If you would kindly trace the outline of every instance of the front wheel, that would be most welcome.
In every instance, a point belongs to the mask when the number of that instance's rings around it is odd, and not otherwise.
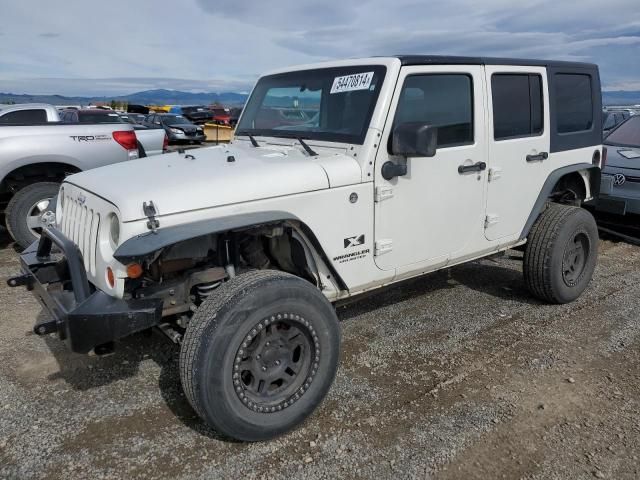
[[[340,334],[338,321],[332,305],[313,285],[297,277],[281,272],[265,270],[247,273],[231,279],[213,292],[198,309],[188,325],[180,350],[180,374],[184,391],[193,408],[207,424],[228,437],[244,441],[267,440],[295,428],[310,415],[325,397],[334,379],[339,359]]]
[[[596,266],[598,251],[598,232],[596,223],[592,215],[586,210],[582,208],[557,204],[550,204],[537,220],[530,233],[525,250],[523,267],[525,282],[530,291],[539,298],[551,303],[568,303],[578,298],[588,286]]]
[[[26,248],[38,238],[43,227],[51,225],[55,222],[55,214],[49,206],[50,200],[58,194],[59,184],[52,182],[38,182],[26,186],[17,192],[11,199],[7,207],[6,216],[6,225],[9,232],[12,237],[20,247]]]

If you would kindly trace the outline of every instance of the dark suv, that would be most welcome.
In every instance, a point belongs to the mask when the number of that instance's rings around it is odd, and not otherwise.
[[[180,109],[182,115],[194,123],[198,124],[202,124],[212,120],[214,115],[212,111],[206,107],[202,106],[181,106]]]

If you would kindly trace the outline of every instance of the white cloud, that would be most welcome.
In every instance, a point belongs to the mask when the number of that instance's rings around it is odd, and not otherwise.
[[[62,3],[43,0],[22,0],[18,2],[4,2],[0,27],[0,91],[46,93],[115,95],[150,88],[176,88],[188,90],[247,90],[259,73],[283,66],[332,58],[407,53],[507,56],[572,59],[599,63],[604,86],[634,85],[640,74],[640,11],[635,0],[582,0],[578,8],[574,2],[551,0],[530,0],[526,4],[509,0],[458,0],[427,2],[420,0],[312,0],[304,2],[297,0],[245,0],[241,2],[222,2],[211,0],[186,0],[182,2],[163,0],[112,0],[96,3],[83,0],[66,0]]]

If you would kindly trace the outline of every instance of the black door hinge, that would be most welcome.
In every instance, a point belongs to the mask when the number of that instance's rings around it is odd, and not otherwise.
[[[147,227],[154,232],[160,225],[159,221],[155,217],[157,214],[157,212],[153,201],[149,201],[149,205],[147,202],[143,202],[143,209],[144,213],[148,218]]]

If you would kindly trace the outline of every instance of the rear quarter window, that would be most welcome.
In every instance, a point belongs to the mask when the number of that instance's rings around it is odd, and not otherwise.
[[[30,110],[25,110],[10,112],[4,115],[0,116],[0,124],[28,124],[47,123],[47,115],[45,110],[41,109],[28,109]]]
[[[591,130],[593,123],[593,110],[591,76],[584,74],[571,74],[557,73],[555,76],[556,104],[557,132],[563,134]]]

